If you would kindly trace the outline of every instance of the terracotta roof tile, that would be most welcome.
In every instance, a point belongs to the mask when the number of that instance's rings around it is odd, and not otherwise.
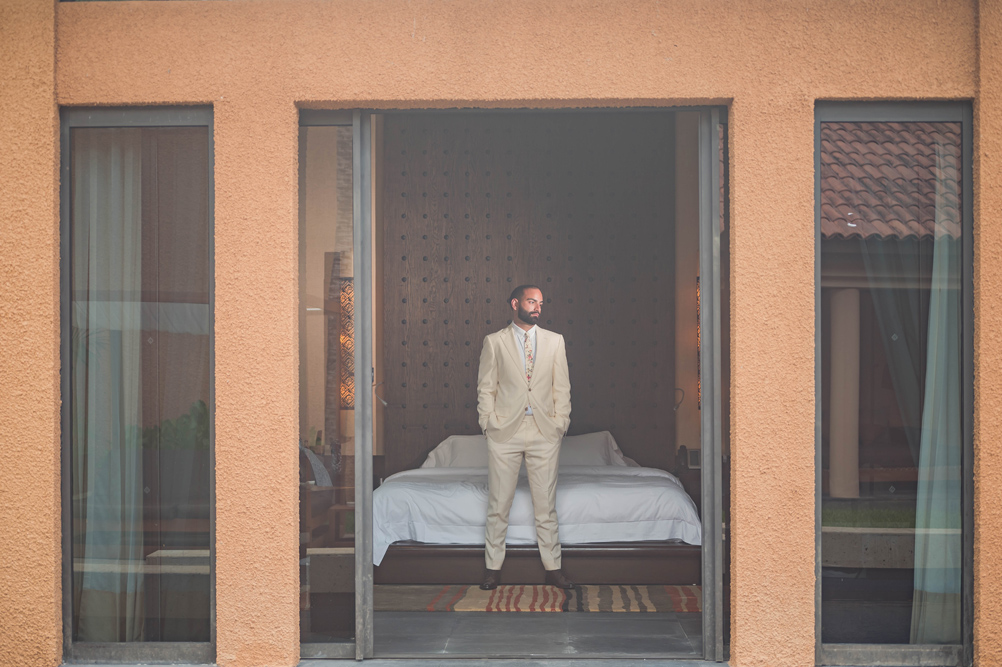
[[[824,122],[821,127],[821,231],[824,238],[923,238],[944,235],[959,237],[961,229],[960,170],[961,127],[959,123],[904,123]],[[940,212],[939,229],[936,224],[937,200]],[[937,176],[941,179],[937,193]]]

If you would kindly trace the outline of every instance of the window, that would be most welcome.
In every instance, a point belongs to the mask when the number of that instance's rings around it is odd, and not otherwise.
[[[65,628],[68,659],[109,658],[157,658],[157,648],[136,650],[135,645],[172,644],[170,658],[211,662],[213,524],[211,138],[209,111],[75,111],[64,112],[62,143],[64,528]]]
[[[901,664],[964,664],[971,620],[964,590],[969,590],[971,555],[971,439],[972,405],[970,140],[969,110],[961,106],[830,106],[819,107],[816,131],[819,247],[819,483],[820,579],[819,584],[820,654],[822,664],[847,664],[892,649]]]

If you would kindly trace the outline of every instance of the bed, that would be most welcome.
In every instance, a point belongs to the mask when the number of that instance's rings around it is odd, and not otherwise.
[[[610,432],[603,432],[567,437],[562,442],[557,496],[564,569],[579,583],[631,584],[697,584],[700,576],[701,525],[697,507],[676,477],[662,470],[640,467],[621,452]],[[373,493],[373,557],[375,583],[474,583],[482,576],[484,535],[487,500],[487,444],[484,436],[450,436],[430,453],[421,468],[400,472],[386,479]],[[528,484],[523,467],[510,515],[503,580],[510,583],[542,583],[543,571],[539,560]]]

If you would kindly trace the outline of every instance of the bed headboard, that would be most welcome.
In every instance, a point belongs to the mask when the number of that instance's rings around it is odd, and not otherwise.
[[[507,325],[506,298],[513,287],[526,281],[540,284],[546,301],[540,325],[566,336],[574,405],[570,434],[610,430],[626,455],[645,466],[669,469],[674,459],[674,188],[674,122],[672,114],[633,114],[626,123],[618,114],[476,114],[386,116],[384,125],[381,233],[384,329],[382,352],[385,383],[379,391],[388,404],[385,415],[386,474],[419,466],[428,452],[451,434],[477,434],[476,377],[483,336]]]

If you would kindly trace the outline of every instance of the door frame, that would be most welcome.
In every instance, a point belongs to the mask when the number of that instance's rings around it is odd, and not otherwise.
[[[701,273],[700,301],[701,377],[703,392],[701,419],[702,466],[701,470],[703,630],[704,661],[722,662],[724,657],[722,452],[721,393],[721,239],[721,155],[720,126],[726,124],[726,109],[715,107],[675,107],[631,109],[599,108],[540,110],[481,109],[460,111],[464,113],[571,113],[699,111],[699,246]],[[354,658],[358,660],[373,659],[374,637],[372,530],[374,387],[373,312],[374,294],[372,222],[373,115],[396,110],[352,111],[300,110],[299,127],[323,125],[353,126],[353,203],[355,318],[355,386],[373,388],[355,393],[355,641],[301,644],[301,658]],[[404,113],[457,113],[452,110],[408,110]]]
[[[699,241],[700,263],[700,375],[702,389],[701,434],[702,459],[701,512],[703,533],[702,556],[702,578],[704,659],[719,662],[724,660],[723,552],[722,435],[721,410],[723,401],[721,375],[722,362],[721,339],[721,216],[721,127],[725,119],[718,108],[700,110],[699,137]]]

